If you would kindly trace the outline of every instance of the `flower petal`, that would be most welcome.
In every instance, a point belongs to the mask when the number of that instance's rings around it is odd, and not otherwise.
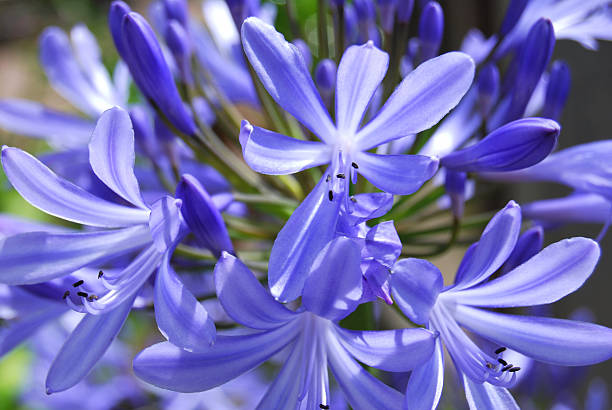
[[[612,355],[612,329],[598,325],[584,322],[544,317],[508,315],[492,312],[481,309],[461,305],[457,305],[454,315],[456,320],[464,327],[498,344],[509,348],[539,361],[562,366],[581,366],[594,364],[609,359]]]
[[[331,154],[329,147],[323,143],[311,141],[300,140],[286,136],[254,126],[243,119],[240,140],[242,146],[244,159],[251,168],[260,173],[272,175],[279,175],[290,174],[330,162]]]
[[[104,354],[119,332],[131,309],[134,299],[130,298],[111,312],[101,315],[87,315],[82,319],[64,344],[54,360],[49,370],[46,381],[47,394],[64,391],[78,383],[90,372],[93,367]]]
[[[515,307],[528,306],[552,303],[573,292],[582,286],[594,270],[600,255],[600,249],[597,243],[590,239],[577,237],[560,241],[549,246],[527,261],[506,274],[479,286],[454,293],[455,297],[463,304],[478,306],[497,307]]]
[[[436,172],[438,168],[438,158],[419,155],[380,155],[364,152],[359,152],[355,157],[355,162],[358,166],[358,172],[363,175],[366,179],[379,189],[392,194],[405,195],[413,193],[421,187],[423,183],[430,179]]]
[[[542,200],[529,203],[522,206],[523,217],[542,222],[557,223],[581,222],[584,223],[604,223],[609,219],[612,212],[612,203],[607,198],[597,194],[579,193],[575,193],[565,197]]]
[[[120,205],[100,199],[66,180],[59,177],[34,157],[27,153],[18,149],[4,146],[2,150],[2,164],[7,178],[24,199],[34,206],[49,214],[71,221],[97,227],[119,227],[147,223],[149,211]]]
[[[134,146],[134,133],[129,115],[126,111],[118,107],[113,107],[102,114],[97,123],[89,144],[89,161],[96,176],[118,195],[139,208],[148,209],[143,201],[134,171],[134,161],[135,157]]]
[[[79,148],[85,146],[88,142],[95,125],[92,121],[86,120],[80,117],[53,110],[32,101],[16,99],[1,99],[0,104],[0,127],[10,132],[30,137],[45,139],[55,146],[62,148]]]
[[[399,260],[393,267],[393,273],[391,276],[391,290],[394,300],[402,311],[409,319],[418,324],[425,325],[429,322],[429,313],[436,302],[438,296],[443,286],[443,278],[438,268],[426,260],[413,258]]]
[[[238,336],[230,336],[218,335],[215,344],[207,351],[194,353],[185,351],[167,342],[154,345],[145,349],[136,356],[133,362],[133,367],[137,376],[146,382],[165,389],[181,392],[200,392],[220,385],[261,364],[290,343],[295,337],[300,328],[293,325],[285,325],[275,329],[254,334]]]
[[[544,237],[544,231],[542,227],[537,225],[521,234],[514,249],[498,273],[502,275],[508,272],[527,261],[540,252],[542,249]],[[523,206],[523,215],[525,214]]]
[[[432,355],[437,334],[429,330],[420,328],[373,331],[360,331],[346,330],[336,326],[336,332],[343,347],[356,359],[365,364],[382,370],[394,372],[405,372],[416,368],[423,363]]]
[[[327,345],[328,347],[328,361],[336,380],[340,386],[344,395],[351,406],[356,409],[399,409],[403,400],[403,395],[396,390],[386,385],[373,376],[354,360],[335,337],[329,337]]]
[[[376,90],[382,81],[387,70],[389,58],[387,54],[374,46],[374,42],[370,41],[360,46],[352,46],[346,49],[338,66],[336,86],[336,119],[339,132],[351,136],[357,131],[366,109]]]
[[[244,264],[234,256],[224,251],[215,267],[214,275],[217,295],[222,306],[231,318],[248,327],[258,329],[271,329],[294,318],[295,314],[280,303],[276,302]]]
[[[181,211],[182,201],[166,195],[154,203],[151,208],[149,223],[149,227],[155,244],[160,252],[164,252],[168,249],[174,246],[181,235],[181,225],[183,222],[181,216]]]
[[[434,125],[459,103],[464,94],[468,91],[474,76],[474,62],[467,54],[456,52],[451,52],[426,61],[406,76],[373,120],[360,130],[356,137],[356,144],[359,150],[366,151],[383,143],[428,129]]]
[[[436,409],[440,400],[442,394],[444,374],[444,356],[440,339],[436,339],[434,351],[426,362],[412,371],[410,378],[407,385],[405,396],[404,408],[408,410],[427,410]]]
[[[299,409],[299,403],[300,389],[306,369],[304,367],[304,349],[302,347],[303,342],[301,339],[293,348],[288,356],[285,360],[281,370],[267,390],[264,396],[258,404],[257,409],[261,410],[287,408],[288,409]]]
[[[302,304],[309,311],[333,321],[340,320],[354,311],[358,305],[362,294],[362,275],[360,265],[361,260],[359,247],[351,239],[341,236],[329,242],[319,253],[305,282],[302,297]]]
[[[151,242],[151,238],[148,227],[142,225],[119,230],[88,233],[57,233],[35,232],[20,234],[0,240],[0,282],[12,285],[32,284],[47,281],[70,273],[86,265],[97,263],[101,263],[118,256],[138,249]]]
[[[510,393],[506,388],[495,386],[487,382],[479,383],[471,380],[468,376],[462,375],[464,387],[470,410],[486,409],[513,410],[518,410],[520,409],[516,402]]]
[[[276,238],[271,253],[269,263],[269,284],[272,295],[283,302],[294,300],[300,296],[307,276],[316,257],[324,246],[334,238],[341,200],[337,198],[331,201],[328,198],[328,186],[323,177],[318,184],[293,213]]]
[[[162,260],[157,276],[155,286],[155,299],[154,304],[156,321],[159,329],[169,342],[188,351],[195,351],[209,348],[215,339],[216,331],[214,323],[209,316],[205,308],[198,302],[194,296],[182,283],[170,265],[170,252],[166,252]]]
[[[244,50],[251,64],[265,87],[277,103],[296,118],[322,140],[327,143],[333,142],[336,137],[336,130],[326,109],[317,91],[301,54],[298,48],[285,40],[283,36],[272,26],[255,17],[250,17],[243,21],[241,32]]]
[[[181,212],[187,224],[195,236],[200,245],[212,251],[215,256],[219,257],[223,251],[233,252],[233,246],[226,227],[220,212],[214,200],[196,178],[188,174],[184,174],[179,182],[176,191],[176,197],[182,200]],[[233,199],[232,194],[225,194],[229,196],[227,206]],[[217,194],[217,200],[221,194]]]
[[[483,281],[496,271],[506,260],[513,250],[518,239],[521,223],[521,214],[519,205],[512,201],[510,201],[505,208],[498,212],[491,220],[483,232],[478,243],[469,255],[470,257],[468,261],[460,267],[461,277],[456,278],[456,286],[452,291],[468,288]]]

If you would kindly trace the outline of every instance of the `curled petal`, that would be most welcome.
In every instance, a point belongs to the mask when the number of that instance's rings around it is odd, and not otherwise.
[[[395,372],[405,372],[416,368],[431,356],[434,350],[434,344],[437,334],[426,329],[405,329],[374,331],[358,331],[346,330],[338,327],[336,328],[340,343],[354,358],[363,363],[383,370]]]
[[[423,183],[430,179],[436,172],[438,168],[438,159],[433,157],[418,155],[378,155],[365,152],[361,152],[356,155],[355,162],[358,166],[358,172],[379,189],[392,194],[405,195],[413,193],[421,187]]]
[[[168,340],[175,345],[189,351],[195,351],[208,348],[214,341],[216,332],[214,323],[209,316],[205,308],[198,302],[194,296],[183,284],[170,265],[170,252],[166,252],[160,266],[155,283],[155,315],[157,324],[160,330]]]
[[[245,161],[251,168],[260,173],[272,175],[281,175],[293,173],[330,162],[331,154],[328,146],[319,142],[300,140],[250,125],[247,121],[243,121],[240,137]]]
[[[269,329],[277,327],[281,324],[289,321],[294,318],[296,314],[274,300],[243,263],[234,256],[224,251],[217,263],[214,270],[216,290],[219,300],[228,315],[238,322],[251,328],[260,329]]]
[[[473,381],[468,377],[464,375],[462,375],[467,400],[471,410],[485,409],[485,408],[505,410],[518,410],[520,409],[516,402],[510,393],[506,388],[495,386],[487,382],[481,383]]]
[[[302,303],[305,308],[313,313],[331,320],[339,320],[353,312],[358,305],[362,292],[362,275],[360,267],[360,253],[358,245],[347,237],[338,237],[327,244],[320,252],[313,264],[308,277],[305,282],[302,297]]]
[[[413,370],[406,388],[404,408],[408,410],[423,410],[436,409],[442,394],[444,374],[444,355],[440,339],[435,340],[435,347],[433,352],[425,363]]]
[[[175,245],[179,237],[182,223],[181,212],[182,201],[168,196],[164,196],[152,205],[149,222],[149,227],[155,244],[160,252],[164,252]]]
[[[118,107],[113,107],[102,114],[97,123],[89,144],[89,156],[91,167],[98,178],[117,194],[137,207],[148,209],[143,201],[134,172],[134,161],[135,157],[134,146],[134,133],[129,115],[126,111]]]
[[[19,149],[4,146],[2,150],[2,164],[8,179],[15,188],[29,203],[47,213],[67,220],[92,226],[105,227],[120,227],[145,223],[148,219],[149,211],[120,205],[100,199],[66,180],[58,176],[33,156]]]

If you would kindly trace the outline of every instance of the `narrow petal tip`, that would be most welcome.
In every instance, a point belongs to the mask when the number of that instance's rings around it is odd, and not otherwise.
[[[239,141],[244,150],[244,148],[253,130],[253,126],[246,120],[242,120],[241,124],[241,128],[239,136]]]

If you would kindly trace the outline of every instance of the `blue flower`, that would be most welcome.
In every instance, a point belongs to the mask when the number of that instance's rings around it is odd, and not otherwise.
[[[505,388],[514,385],[518,369],[505,361],[502,356],[506,347],[538,361],[565,366],[579,366],[597,363],[612,357],[612,329],[584,322],[533,316],[520,316],[490,311],[483,308],[512,308],[552,303],[579,288],[591,274],[599,258],[600,250],[596,242],[585,238],[571,238],[553,244],[531,257],[539,245],[538,237],[542,233],[532,232],[518,242],[521,220],[520,207],[511,201],[505,208],[496,214],[484,231],[479,241],[468,249],[458,269],[454,285],[444,287],[441,272],[429,262],[417,259],[400,260],[394,265],[391,286],[395,302],[410,319],[440,332],[440,336],[462,377],[471,408],[499,408],[504,402],[507,408],[518,408]],[[439,399],[442,387],[442,346],[438,342],[436,351],[427,364],[414,371],[408,386],[408,392],[431,391],[430,401],[435,404]],[[462,328],[493,343],[496,347],[490,351],[482,349]],[[503,275],[487,281],[501,267]]]
[[[87,313],[60,351],[49,372],[47,386],[49,392],[62,391],[74,385],[83,378],[106,350],[120,329],[141,289],[158,268],[155,290],[155,306],[156,318],[161,331],[168,339],[185,348],[197,349],[203,341],[210,343],[214,340],[215,328],[206,311],[182,284],[168,262],[174,249],[188,231],[181,213],[182,200],[164,196],[150,207],[143,201],[134,172],[134,137],[129,116],[123,109],[116,107],[102,113],[89,145],[91,168],[99,179],[125,202],[121,204],[103,200],[59,177],[32,156],[16,148],[4,147],[2,151],[2,163],[8,179],[18,192],[31,204],[49,214],[91,227],[112,229],[100,229],[83,232],[27,232],[4,238],[0,243],[1,283],[13,285],[37,284],[64,277],[83,267],[99,267],[125,254],[138,253],[123,269],[104,271],[76,281],[64,295],[66,302],[75,310]],[[212,207],[212,201],[191,194],[188,200],[202,199],[198,206]]]
[[[215,344],[207,351],[189,353],[167,342],[148,347],[134,359],[134,368],[137,375],[146,381],[163,388],[184,392],[202,391],[218,386],[259,365],[281,351],[288,351],[284,365],[260,402],[258,408],[276,408],[282,403],[283,408],[299,408],[300,402],[309,408],[326,408],[330,404],[328,365],[347,400],[355,408],[399,408],[402,401],[402,394],[384,384],[367,372],[357,361],[384,370],[395,372],[408,371],[421,363],[433,350],[435,333],[424,329],[409,329],[378,331],[352,331],[341,328],[335,322],[349,314],[357,304],[362,291],[362,278],[358,270],[347,269],[343,275],[332,275],[352,264],[358,263],[358,250],[352,240],[340,237],[330,243],[322,252],[317,271],[311,278],[318,286],[308,287],[302,299],[302,308],[294,312],[274,300],[246,267],[237,259],[227,253],[223,254],[215,269],[215,282],[219,299],[223,307],[232,318],[250,329],[232,333],[219,333]]]
[[[463,53],[449,53],[425,62],[405,78],[375,117],[360,129],[360,124],[366,109],[387,70],[388,55],[370,44],[348,47],[338,67],[336,86],[336,126],[332,121],[322,102],[298,49],[289,43],[272,27],[255,18],[248,18],[241,27],[245,53],[271,96],[285,109],[316,135],[322,142],[298,140],[254,126],[244,121],[240,137],[245,160],[256,171],[268,174],[291,174],[317,165],[331,164],[319,183],[298,208],[278,235],[271,254],[269,271],[272,294],[284,301],[297,299],[302,284],[287,278],[305,276],[319,250],[333,238],[340,202],[350,213],[351,205],[348,197],[349,185],[360,174],[381,190],[394,194],[408,194],[415,191],[437,171],[437,158],[415,155],[373,155],[368,150],[390,141],[425,130],[434,125],[457,104],[472,82],[475,64]]]

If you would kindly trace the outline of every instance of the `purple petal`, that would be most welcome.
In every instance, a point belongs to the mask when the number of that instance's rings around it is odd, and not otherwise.
[[[392,221],[385,221],[371,228],[366,235],[365,242],[365,246],[362,250],[362,258],[373,258],[386,267],[391,268],[401,254],[402,244]]]
[[[187,224],[194,234],[200,245],[212,251],[217,258],[224,251],[233,252],[233,246],[230,237],[219,210],[208,193],[200,183],[191,175],[185,174],[181,178],[176,191],[176,196],[183,201],[181,212]]]
[[[142,225],[119,230],[88,233],[61,233],[55,234],[43,232],[36,232],[20,234],[3,239],[0,243],[0,264],[3,268],[0,272],[0,282],[12,285],[31,284],[47,281],[70,273],[84,266],[96,263],[100,264],[115,257],[138,249],[151,242],[151,238],[148,227]]]
[[[49,370],[46,381],[46,390],[48,394],[64,391],[75,385],[84,378],[103,355],[118,334],[130,311],[133,303],[133,297],[110,312],[103,315],[86,315],[68,338],[55,358]]]
[[[383,216],[390,210],[393,205],[393,195],[387,193],[380,192],[374,193],[358,194],[354,196],[354,207],[353,212],[349,214],[347,213],[345,217],[349,219],[354,226],[365,221]]]
[[[214,272],[217,295],[221,304],[229,316],[236,321],[248,327],[258,329],[272,329],[293,319],[296,315],[281,304],[275,301],[244,264],[240,260],[225,251],[215,266]]]
[[[0,358],[33,335],[40,329],[51,321],[57,319],[68,310],[67,305],[58,303],[50,303],[38,298],[31,297],[28,301],[34,304],[38,304],[38,309],[25,314],[21,314],[15,319],[6,322],[0,329]]]
[[[426,329],[405,329],[374,331],[359,331],[345,330],[337,326],[336,330],[341,344],[355,359],[365,364],[382,370],[394,372],[405,372],[416,368],[427,360],[434,351],[434,345],[437,335]]]
[[[45,71],[50,83],[56,91],[84,112],[93,117],[97,116],[104,111],[111,108],[112,104],[103,96],[99,94],[95,88],[83,74],[80,67],[73,54],[68,36],[58,27],[48,27],[41,35],[39,39],[41,65]]]
[[[438,168],[438,158],[418,155],[380,155],[363,152],[358,152],[355,158],[355,162],[358,166],[358,172],[363,175],[366,179],[379,189],[392,194],[405,195],[410,194],[418,190],[422,185],[434,175]]]
[[[4,146],[2,150],[2,164],[7,177],[11,183],[24,199],[34,206],[49,214],[71,221],[92,226],[105,227],[120,227],[145,223],[148,219],[148,210],[132,208],[116,204],[100,199],[75,185],[59,177],[34,157],[27,153],[18,149]]]
[[[478,243],[471,252],[468,259],[460,267],[461,276],[456,279],[456,286],[454,290],[466,289],[483,281],[496,271],[506,260],[509,256],[514,248],[517,241],[520,230],[521,222],[521,214],[519,205],[512,201],[510,201],[505,208],[498,212],[491,220],[483,232]]]
[[[302,288],[315,259],[323,247],[334,237],[341,200],[337,199],[330,201],[328,197],[328,185],[323,177],[318,184],[293,213],[276,238],[271,253],[269,263],[269,284],[272,295],[283,302],[294,300],[301,295]]]
[[[454,315],[457,321],[466,328],[498,344],[509,348],[539,361],[562,366],[581,366],[594,364],[609,359],[612,355],[612,329],[598,325],[584,322],[544,317],[510,315],[497,313],[461,305],[457,305]]]
[[[79,148],[86,145],[94,128],[94,123],[76,116],[53,110],[35,102],[16,99],[1,99],[0,104],[0,127],[10,132],[30,137],[41,138],[60,148]]]
[[[309,311],[318,315],[334,321],[342,319],[355,310],[359,303],[362,293],[362,275],[360,267],[360,250],[356,243],[346,237],[338,237],[328,243],[319,253],[305,282],[302,297],[302,304]]]
[[[474,63],[470,57],[463,53],[457,52],[451,52],[427,61],[406,76],[373,120],[360,130],[356,137],[356,144],[359,150],[365,151],[389,141],[425,130],[433,126],[458,104],[471,85],[474,75]]]
[[[426,362],[412,371],[407,386],[405,395],[404,408],[412,410],[421,410],[436,409],[440,400],[442,394],[444,374],[444,355],[440,339],[436,339],[434,351]]]
[[[510,271],[530,259],[542,250],[544,235],[544,231],[541,226],[534,226],[521,234],[514,249],[498,273],[502,275]],[[523,215],[525,215],[523,207]]]
[[[389,58],[387,54],[374,46],[373,42],[369,42],[361,46],[350,46],[344,53],[338,67],[336,87],[336,118],[338,131],[351,136],[357,131],[366,109],[376,90],[382,81],[387,70]]]
[[[288,409],[299,409],[300,390],[306,370],[304,367],[304,350],[302,348],[303,341],[298,341],[285,360],[281,370],[267,390],[264,396],[258,404],[257,409],[278,409],[282,402],[282,407]]]
[[[425,325],[429,322],[429,313],[436,302],[438,296],[443,286],[443,279],[441,274],[437,267],[425,260],[421,259],[410,258],[398,261],[393,267],[393,273],[391,276],[391,289],[394,300],[402,311],[409,319],[418,324]]]
[[[604,223],[609,219],[612,212],[612,204],[608,199],[598,194],[579,193],[575,193],[566,197],[550,199],[532,202],[522,206],[523,216],[532,220],[556,223],[582,222],[583,223]]]
[[[180,235],[182,221],[181,212],[182,201],[168,196],[164,196],[152,205],[149,222],[149,227],[155,244],[160,252],[164,252],[175,245]]]
[[[272,175],[279,175],[290,174],[330,162],[331,158],[331,152],[328,146],[319,142],[300,140],[250,125],[247,121],[243,121],[240,137],[244,159],[251,168],[260,173]]]
[[[462,375],[466,398],[470,407],[470,410],[485,409],[514,410],[519,410],[519,407],[510,393],[506,388],[495,386],[487,382],[479,383],[471,380],[468,376]]]
[[[118,107],[113,107],[102,114],[97,123],[89,144],[89,158],[92,169],[98,178],[117,194],[132,204],[140,208],[147,209],[143,201],[134,172],[134,161],[135,157],[134,146],[134,133],[129,115],[126,111]]]
[[[457,171],[468,172],[486,172],[511,171],[531,166],[543,160],[555,147],[560,130],[559,126],[555,121],[539,118],[526,118],[517,120],[498,128],[479,142],[473,145],[445,156],[441,160],[441,165]]]
[[[573,292],[582,286],[594,270],[600,255],[600,250],[597,242],[584,238],[571,238],[552,244],[530,259],[510,272],[482,285],[454,293],[453,297],[457,298],[463,304],[478,306],[497,307],[513,307],[528,306],[552,303]]]
[[[251,64],[265,87],[277,103],[296,118],[322,140],[327,143],[333,142],[336,137],[336,130],[322,101],[316,89],[299,49],[285,40],[282,34],[278,33],[275,28],[254,17],[250,17],[244,21],[241,31],[244,50]]]
[[[147,382],[159,387],[180,392],[200,392],[220,385],[258,366],[290,343],[295,337],[300,328],[292,325],[285,325],[269,331],[240,336],[228,336],[218,335],[215,343],[208,351],[193,353],[184,351],[168,342],[157,344],[147,348],[138,354],[133,361],[133,367],[137,376]]]
[[[194,351],[206,349],[214,342],[216,333],[215,326],[204,307],[198,302],[194,296],[182,283],[170,265],[170,253],[166,252],[160,266],[155,283],[155,316],[158,327],[167,340],[177,346],[189,351]]]
[[[373,376],[354,360],[335,337],[329,337],[327,345],[328,347],[328,359],[330,367],[347,400],[353,408],[360,409],[397,409],[403,401],[403,395],[399,392],[383,383]]]

